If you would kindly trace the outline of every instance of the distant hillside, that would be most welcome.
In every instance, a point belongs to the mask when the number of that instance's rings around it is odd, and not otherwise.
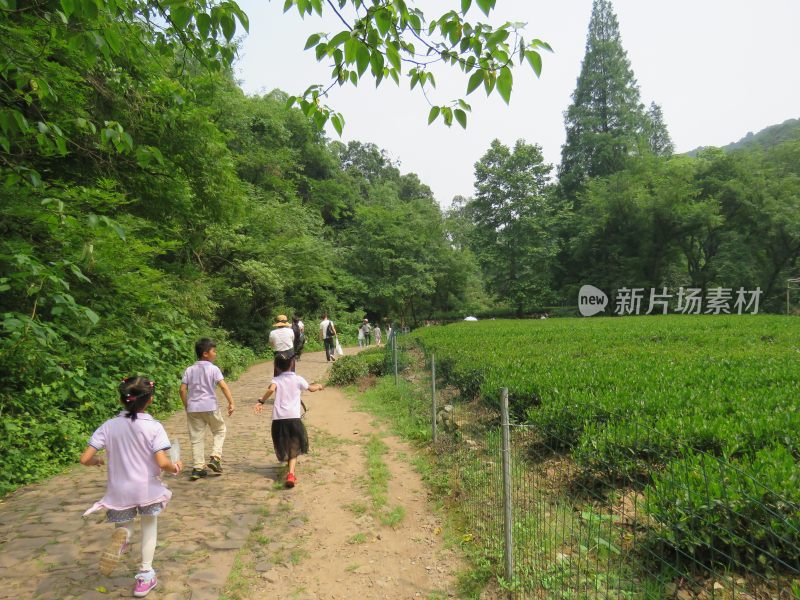
[[[723,151],[728,152],[743,148],[755,146],[760,146],[764,148],[769,148],[788,140],[800,138],[800,119],[788,119],[782,123],[770,126],[756,133],[750,132],[739,140],[722,147]],[[694,156],[706,147],[702,146],[685,153],[687,156]]]

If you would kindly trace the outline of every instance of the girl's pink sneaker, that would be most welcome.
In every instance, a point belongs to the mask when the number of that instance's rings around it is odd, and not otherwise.
[[[154,570],[151,571],[137,574],[135,579],[136,583],[133,593],[134,597],[145,597],[157,584],[157,578]]]

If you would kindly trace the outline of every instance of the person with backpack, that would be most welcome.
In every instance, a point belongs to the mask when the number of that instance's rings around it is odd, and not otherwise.
[[[329,362],[335,362],[334,351],[335,347],[336,329],[334,323],[328,318],[328,314],[325,313],[321,322],[320,323],[320,340],[322,340],[324,344],[326,356],[326,360]]]
[[[292,318],[292,323],[291,327],[294,334],[294,352],[296,361],[300,360],[302,351],[305,343],[304,325],[301,319],[296,314]]]

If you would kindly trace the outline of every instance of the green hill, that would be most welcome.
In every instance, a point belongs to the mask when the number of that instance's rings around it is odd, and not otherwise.
[[[788,140],[800,138],[800,119],[788,119],[782,123],[770,126],[756,133],[748,132],[744,137],[721,148],[726,152],[728,152],[739,149],[756,146],[760,146],[766,149],[772,147]],[[685,153],[687,155],[694,156],[700,151],[707,147],[702,146]]]

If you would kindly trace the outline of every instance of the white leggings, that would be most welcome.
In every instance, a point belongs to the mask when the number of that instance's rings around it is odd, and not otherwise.
[[[157,515],[141,515],[142,543],[142,560],[140,568],[140,572],[144,573],[152,570],[152,563],[157,542]],[[121,523],[115,523],[116,527],[126,529],[129,540],[131,536],[131,531],[129,527],[132,521]]]

